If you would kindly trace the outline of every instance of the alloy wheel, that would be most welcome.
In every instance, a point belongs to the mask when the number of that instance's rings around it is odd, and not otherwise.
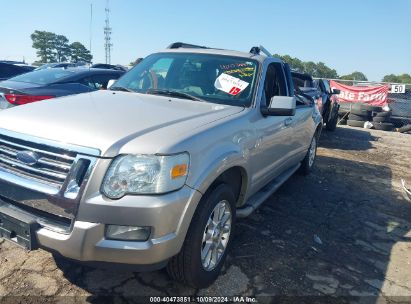
[[[202,241],[201,252],[201,259],[203,267],[206,271],[212,271],[220,262],[226,250],[231,232],[232,222],[232,214],[230,205],[228,201],[224,200],[218,203],[213,210],[210,215],[205,228]]]

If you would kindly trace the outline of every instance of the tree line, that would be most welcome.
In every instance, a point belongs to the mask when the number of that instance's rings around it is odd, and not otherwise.
[[[338,78],[337,70],[332,69],[327,66],[322,62],[315,63],[311,61],[305,62],[297,58],[288,55],[284,55],[274,54],[274,57],[277,57],[288,63],[293,70],[303,73],[311,74],[313,77],[333,79]]]
[[[411,75],[407,74],[403,74],[399,75],[390,74],[385,76],[384,75],[383,81],[385,82],[400,83],[407,84],[411,84]]]
[[[88,49],[81,42],[74,42],[70,43],[68,38],[65,36],[46,31],[40,31],[36,30],[31,36],[33,42],[33,46],[37,51],[37,55],[40,63],[61,62],[85,62],[90,63],[93,57]],[[369,81],[364,73],[357,71],[347,75],[338,75],[337,71],[329,67],[324,62],[303,61],[297,58],[286,55],[273,54],[289,64],[293,70],[300,72],[309,74],[314,77],[332,79],[352,80],[363,81]],[[411,75],[407,74],[397,75],[391,74],[386,76],[381,80],[385,82],[402,83],[406,83],[411,84]],[[141,57],[130,64],[133,65],[141,61]]]
[[[306,62],[294,57],[287,55],[282,55],[274,54],[275,57],[278,57],[289,64],[292,69],[299,72],[309,74],[316,78],[337,79],[347,80],[368,81],[367,77],[364,73],[357,71],[347,75],[338,75],[337,71],[329,67],[322,62],[317,63],[310,61]],[[411,75],[407,74],[397,75],[391,74],[383,77],[382,82],[402,83],[406,83],[411,84]]]
[[[70,43],[68,38],[65,36],[46,31],[40,31],[36,30],[31,36],[32,42],[33,42],[32,47],[36,49],[38,58],[40,63],[61,62],[85,62],[90,63],[93,57],[90,52],[82,43],[78,42],[74,42]]]

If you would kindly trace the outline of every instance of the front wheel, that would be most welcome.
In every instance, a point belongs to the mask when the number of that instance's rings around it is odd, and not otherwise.
[[[313,136],[313,137],[306,155],[302,163],[300,168],[300,172],[304,175],[308,175],[311,171],[315,162],[317,149],[318,140],[317,133]]]
[[[182,249],[179,254],[171,259],[168,264],[167,270],[172,279],[184,282],[195,288],[204,288],[209,286],[217,279],[226,258],[228,249],[231,243],[235,218],[235,200],[233,192],[230,187],[225,184],[220,184],[205,194],[201,200],[194,215]]]

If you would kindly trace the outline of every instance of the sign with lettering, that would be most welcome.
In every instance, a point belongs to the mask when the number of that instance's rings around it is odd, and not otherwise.
[[[350,86],[339,83],[331,80],[330,83],[331,89],[337,89],[342,92],[337,96],[339,102],[359,102],[377,106],[384,106],[388,101],[388,93],[389,87],[388,85],[376,86]]]
[[[227,93],[235,96],[239,94],[243,91],[248,87],[249,83],[237,78],[224,73],[222,73],[216,80],[214,85],[217,89]]]

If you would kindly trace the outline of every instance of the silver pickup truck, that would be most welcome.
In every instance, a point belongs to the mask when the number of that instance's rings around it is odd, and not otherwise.
[[[220,272],[232,240],[236,218],[248,216],[297,170],[307,174],[314,164],[318,139],[322,128],[321,116],[314,104],[296,101],[289,67],[280,60],[272,57],[263,48],[255,47],[248,53],[224,50],[174,43],[166,50],[149,56],[115,83],[109,90],[53,99],[6,110],[0,113],[0,236],[30,250],[42,248],[76,261],[99,265],[125,264],[142,271],[166,267],[171,277],[198,288],[207,286],[215,280]]]

